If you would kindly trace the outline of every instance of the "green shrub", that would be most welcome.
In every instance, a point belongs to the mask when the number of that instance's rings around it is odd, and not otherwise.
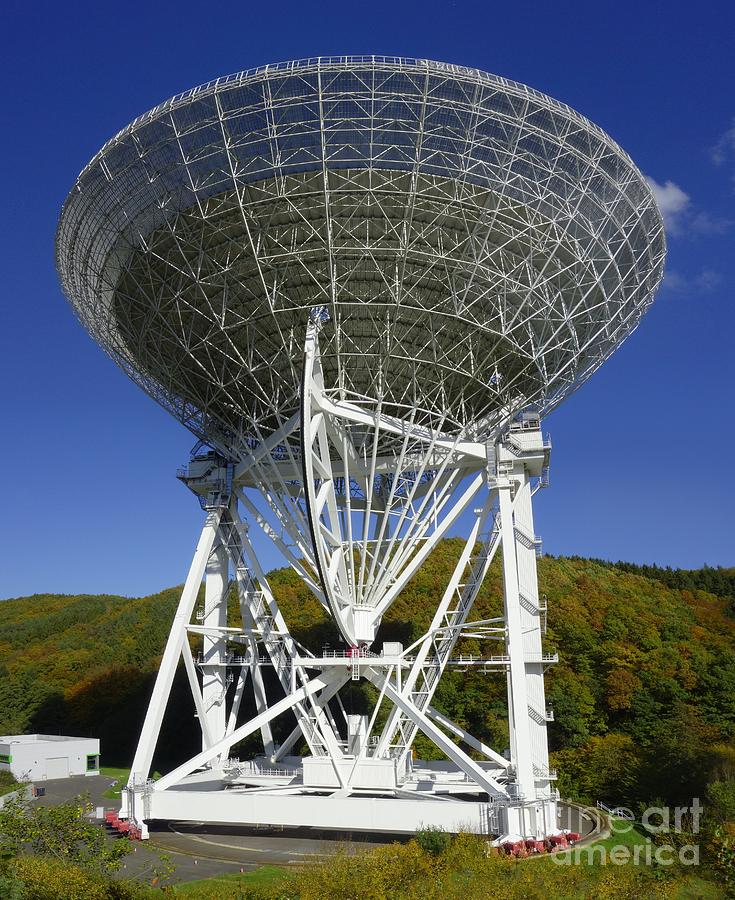
[[[24,883],[11,875],[2,875],[0,878],[0,900],[27,900],[27,896]]]
[[[4,770],[0,770],[0,795],[2,795],[13,791],[19,787],[19,784],[11,772]]]
[[[424,852],[437,856],[446,851],[452,841],[452,835],[439,826],[429,826],[418,831],[415,836],[415,840],[419,846]]]
[[[71,864],[47,858],[35,856],[23,856],[17,858],[12,866],[16,877],[24,886],[24,892],[21,896],[28,900],[109,900],[108,880]]]
[[[735,823],[729,823],[715,827],[708,849],[708,855],[713,859],[713,867],[718,874],[725,889],[727,897],[735,897]]]

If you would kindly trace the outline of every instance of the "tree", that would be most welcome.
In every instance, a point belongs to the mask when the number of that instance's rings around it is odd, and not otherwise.
[[[85,820],[84,816],[91,811],[92,807],[87,798],[80,797],[75,800],[55,806],[43,806],[30,804],[22,797],[12,797],[0,811],[0,856],[7,861],[15,858],[25,851],[67,862],[75,863],[99,873],[110,873],[118,870],[124,857],[132,851],[128,840],[109,841],[103,829]]]

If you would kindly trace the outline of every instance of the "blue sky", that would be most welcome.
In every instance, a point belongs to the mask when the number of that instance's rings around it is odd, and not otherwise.
[[[84,333],[62,298],[54,269],[53,238],[59,209],[78,172],[105,140],[139,114],[179,91],[224,74],[269,62],[319,54],[370,53],[426,57],[478,67],[525,82],[575,107],[607,130],[655,182],[667,220],[670,251],[665,287],[639,329],[596,376],[545,422],[553,437],[552,489],[539,495],[537,526],[547,551],[680,566],[735,565],[733,529],[735,418],[733,407],[735,311],[731,294],[735,283],[735,5],[727,1],[661,5],[637,2],[451,2],[199,3],[22,3],[6,0],[0,63],[5,126],[1,146],[3,185],[0,374],[4,419],[2,453],[4,513],[0,519],[0,598],[38,592],[148,593],[183,580],[202,519],[197,503],[173,477],[176,465],[186,460],[194,438],[125,378]]]

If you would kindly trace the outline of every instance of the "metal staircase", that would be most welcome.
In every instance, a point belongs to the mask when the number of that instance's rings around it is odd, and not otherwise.
[[[515,537],[519,544],[520,544],[527,549],[533,550],[538,558],[542,555],[542,539],[535,535],[531,536],[525,533],[521,528],[516,525],[514,528]]]
[[[209,604],[209,606],[203,606],[196,610],[195,615],[196,622],[205,622],[211,613],[220,606],[221,602],[225,598],[229,599],[230,593],[236,582],[234,579],[230,579],[224,589],[223,596],[216,599]]]
[[[519,598],[521,606],[530,614],[534,616],[538,616],[540,620],[541,634],[545,635],[547,631],[547,599],[545,594],[540,595],[538,599],[534,601],[519,592]]]
[[[539,725],[544,725],[549,722],[554,721],[554,714],[552,709],[548,708],[543,712],[541,712],[529,704],[528,707],[528,712],[531,719]]]
[[[206,708],[208,712],[212,707],[220,705],[225,699],[228,690],[232,683],[233,683],[234,677],[232,673],[228,673],[225,679],[220,693],[211,699]]]

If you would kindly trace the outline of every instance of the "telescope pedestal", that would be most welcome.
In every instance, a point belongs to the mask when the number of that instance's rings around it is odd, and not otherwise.
[[[307,338],[301,412],[233,464],[214,452],[195,455],[181,478],[200,499],[207,516],[169,637],[134,760],[122,812],[146,832],[146,821],[164,819],[396,832],[431,825],[492,835],[540,838],[557,831],[555,776],[548,766],[544,672],[557,658],[542,649],[546,610],[537,586],[532,494],[547,482],[550,445],[542,437],[537,415],[523,414],[490,442],[480,443],[370,411],[325,389],[320,369],[317,322]],[[377,646],[373,640],[384,612],[462,513],[472,516],[469,535],[447,584],[437,588],[437,607],[429,630],[407,648],[396,642]],[[501,754],[462,729],[431,704],[442,673],[456,667],[506,675],[509,713],[509,748]],[[316,653],[294,641],[250,539],[249,522],[262,529],[306,583],[341,634],[347,648]],[[155,747],[177,664],[183,658],[202,735],[202,751],[155,782],[149,780]],[[470,614],[486,573],[501,544],[504,593],[503,616],[473,621]],[[368,717],[349,715],[339,694],[344,685],[362,679],[370,681],[379,697]],[[412,747],[419,730],[446,756],[443,763],[414,761]],[[255,732],[261,734],[263,757],[245,762],[232,758],[231,749]],[[471,657],[453,652],[460,637],[497,642],[498,651]],[[275,745],[270,723],[287,712],[297,724],[280,746]],[[240,709],[245,690],[252,690],[256,715],[243,722]],[[267,696],[263,672],[271,669],[280,687],[278,696]],[[237,594],[237,620],[227,608],[231,593]],[[389,710],[381,729],[376,727],[381,708]],[[305,758],[292,755],[299,744],[308,748]],[[202,577],[206,579],[203,602],[197,606]],[[196,660],[189,640],[202,643]]]

